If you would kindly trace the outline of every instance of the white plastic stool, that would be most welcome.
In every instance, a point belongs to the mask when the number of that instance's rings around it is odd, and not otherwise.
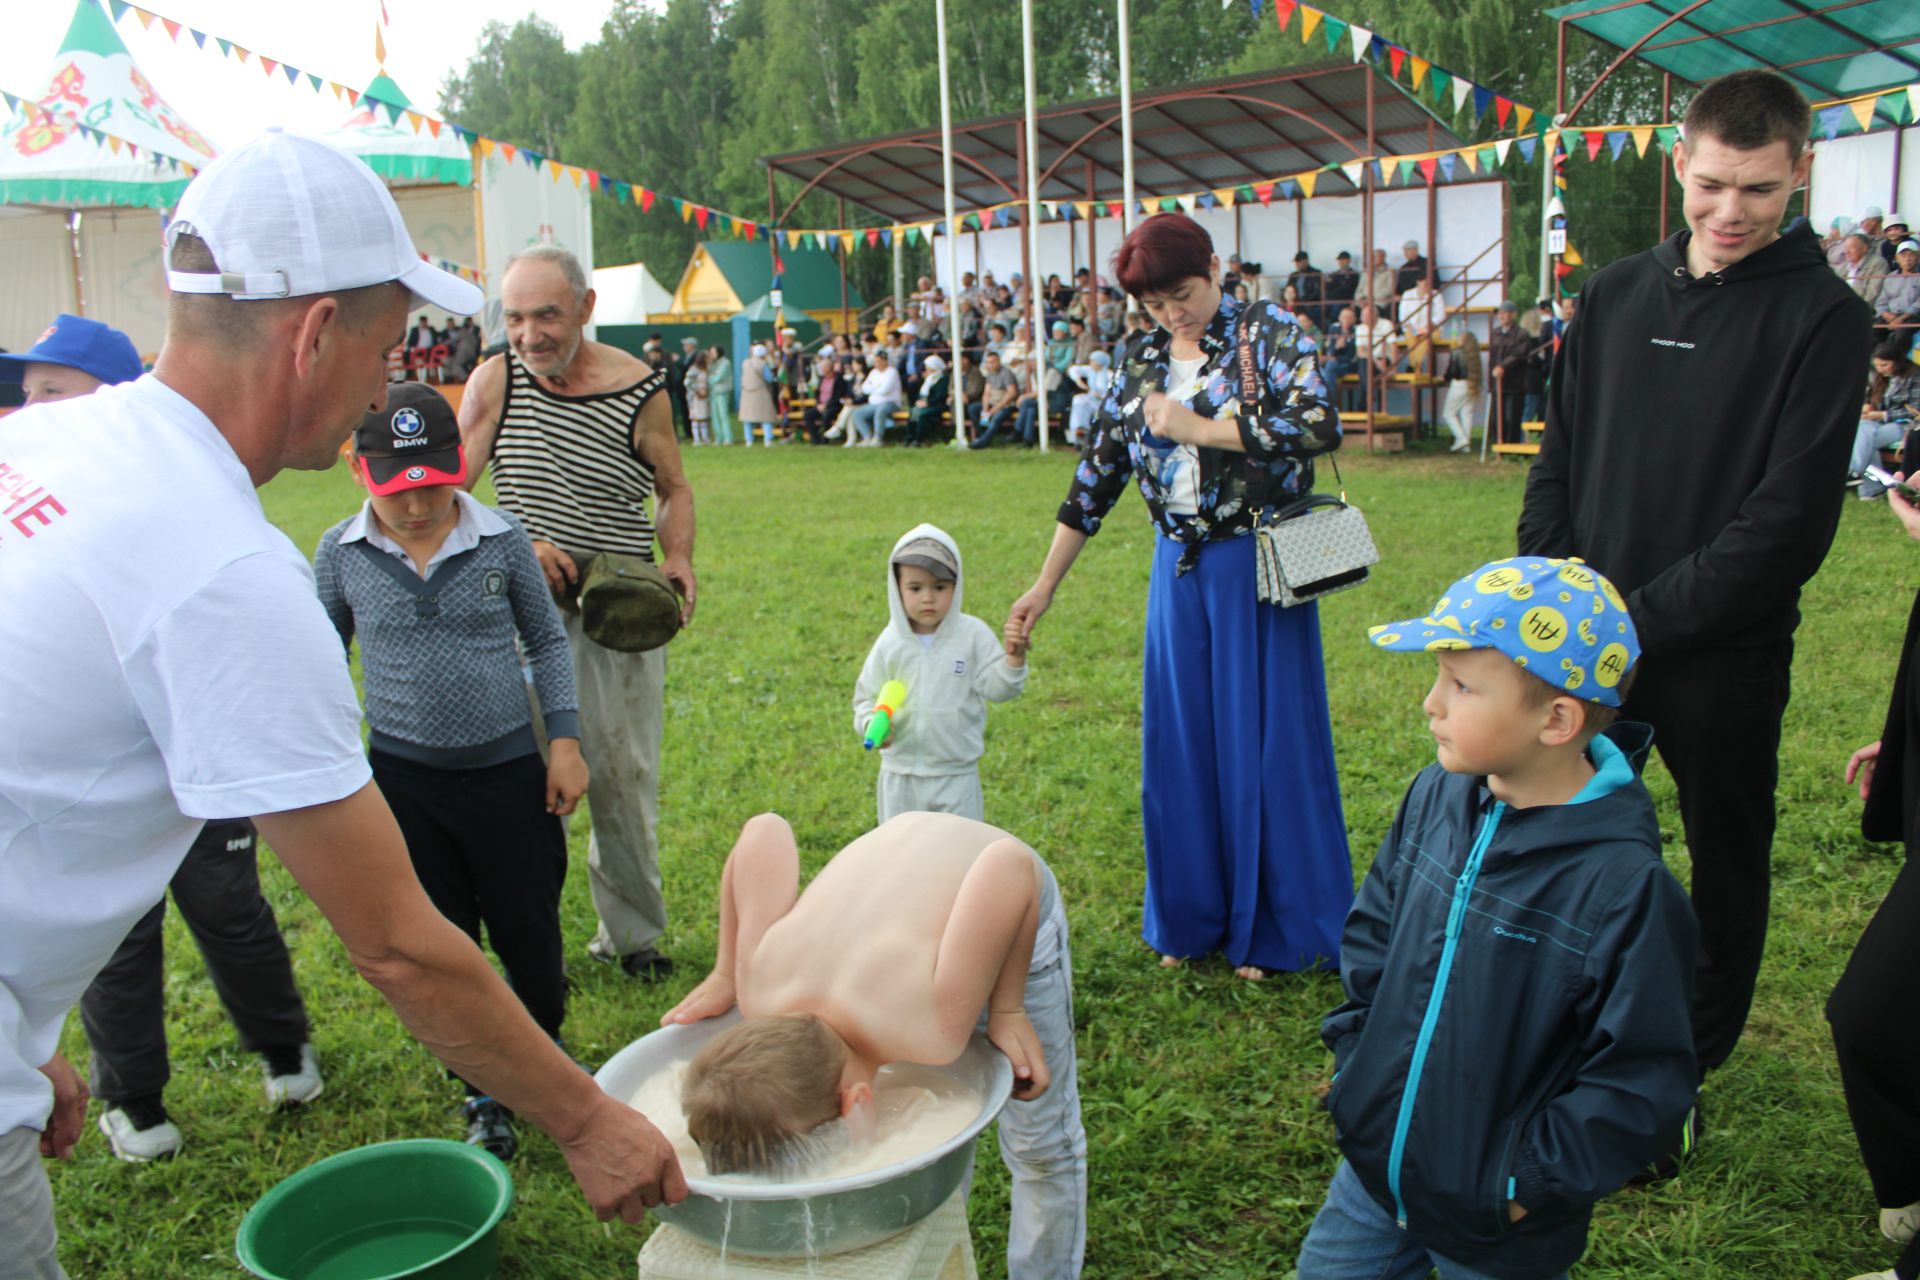
[[[964,1210],[963,1187],[929,1217],[901,1234],[855,1251],[813,1258],[775,1259],[730,1255],[723,1260],[719,1251],[664,1223],[647,1240],[638,1257],[639,1280],[785,1280],[790,1277],[809,1277],[813,1280],[978,1280],[969,1229]]]

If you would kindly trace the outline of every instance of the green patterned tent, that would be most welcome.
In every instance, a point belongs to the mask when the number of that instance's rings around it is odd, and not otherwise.
[[[359,157],[390,183],[426,183],[471,186],[473,179],[471,153],[450,128],[441,127],[436,135],[432,126],[424,123],[415,131],[404,113],[411,101],[383,70],[376,76],[353,111],[340,127],[322,136],[323,140]]]

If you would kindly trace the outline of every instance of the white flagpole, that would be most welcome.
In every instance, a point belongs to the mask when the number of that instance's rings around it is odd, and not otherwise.
[[[1039,282],[1042,275],[1041,266],[1039,228],[1037,103],[1033,24],[1033,0],[1022,0],[1022,25],[1025,99],[1026,163],[1025,183],[1027,190],[1026,228],[1030,249],[1030,278],[1027,282],[1031,320],[1028,359],[1028,374],[1036,405],[1039,450],[1044,454],[1048,451],[1048,411],[1045,382],[1046,335],[1043,328],[1045,298]]]
[[[961,286],[958,264],[958,227],[956,221],[947,29],[945,0],[935,0],[941,108],[942,149],[945,226],[945,251],[947,267],[947,313],[949,342],[948,399],[954,426],[954,445],[966,443],[965,419],[965,388],[960,361],[962,333],[959,317]]]
[[[1134,175],[1133,111],[1132,106],[1130,36],[1128,0],[1117,0],[1121,115],[1123,187],[1123,226],[1130,234],[1137,222]]]

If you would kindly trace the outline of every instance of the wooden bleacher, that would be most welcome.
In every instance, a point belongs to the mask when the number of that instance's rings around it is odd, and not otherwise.
[[[1521,426],[1529,438],[1525,442],[1513,443],[1497,443],[1492,446],[1492,452],[1497,455],[1508,456],[1536,456],[1540,451],[1539,435],[1545,430],[1545,421],[1524,421]]]

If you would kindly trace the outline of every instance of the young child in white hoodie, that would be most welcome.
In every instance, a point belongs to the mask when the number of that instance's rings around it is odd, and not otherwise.
[[[880,744],[882,755],[877,789],[879,823],[911,811],[944,812],[984,822],[983,798],[977,765],[983,751],[987,702],[1006,702],[1020,695],[1026,678],[1025,644],[1005,643],[979,618],[960,612],[963,592],[961,557],[952,537],[931,524],[920,524],[898,540],[889,559],[887,585],[890,621],[872,647],[857,681],[853,704],[855,732],[864,736],[884,684],[898,679],[907,690],[901,706],[894,709],[888,737]]]

